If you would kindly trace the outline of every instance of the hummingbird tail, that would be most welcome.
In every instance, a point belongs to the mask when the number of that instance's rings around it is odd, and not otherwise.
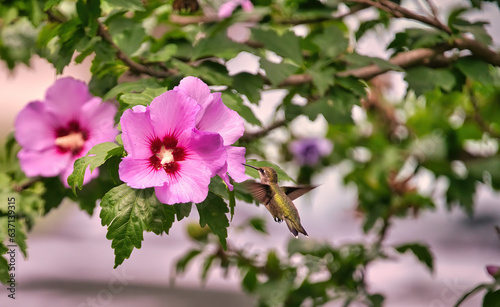
[[[298,234],[299,232],[306,236],[308,236],[307,232],[306,231],[303,227],[303,226],[299,224],[297,228],[289,219],[285,218],[285,221],[290,231],[295,238],[298,238]]]

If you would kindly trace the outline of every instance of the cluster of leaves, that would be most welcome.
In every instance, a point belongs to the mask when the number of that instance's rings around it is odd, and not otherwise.
[[[189,224],[187,230],[190,237],[196,242],[196,246],[179,259],[176,264],[176,274],[184,274],[190,263],[199,258],[203,263],[200,279],[205,282],[211,269],[216,265],[220,266],[227,275],[230,270],[239,272],[242,288],[247,292],[258,297],[258,306],[300,306],[306,302],[314,306],[318,306],[334,300],[342,300],[346,306],[352,303],[362,303],[369,306],[382,306],[384,298],[380,293],[369,293],[364,277],[368,265],[377,259],[386,258],[388,254],[412,252],[432,271],[433,267],[433,258],[426,247],[415,243],[396,246],[383,252],[375,246],[354,243],[337,246],[333,246],[327,242],[313,239],[290,240],[286,252],[282,255],[274,249],[254,253],[231,245],[225,248],[218,243],[206,228],[202,228],[197,224]],[[268,235],[265,220],[253,217],[246,222],[239,229],[250,228],[264,235]]]
[[[363,276],[368,264],[387,255],[387,249],[401,253],[411,251],[432,270],[434,257],[424,244],[415,243],[386,247],[383,240],[392,220],[435,208],[433,193],[423,193],[413,179],[426,171],[449,182],[445,192],[447,207],[458,206],[472,217],[477,184],[484,184],[496,190],[500,189],[500,156],[498,149],[500,108],[497,103],[500,97],[500,57],[492,49],[492,40],[486,31],[484,22],[470,22],[464,16],[472,9],[481,7],[483,1],[471,0],[470,6],[452,10],[445,23],[441,22],[432,1],[427,1],[428,11],[421,14],[403,8],[398,1],[381,0],[323,1],[310,0],[274,2],[266,0],[253,1],[255,8],[251,13],[236,12],[225,20],[198,12],[183,11],[183,16],[173,10],[171,1],[151,0],[62,0],[36,1],[3,1],[0,5],[0,57],[10,69],[19,64],[29,64],[33,54],[47,59],[60,74],[71,61],[79,63],[91,56],[91,92],[108,100],[115,100],[120,106],[116,120],[129,107],[149,104],[153,98],[176,85],[184,76],[196,76],[221,90],[224,103],[243,117],[249,125],[261,127],[256,133],[245,133],[237,146],[246,146],[248,154],[266,160],[266,137],[272,129],[286,128],[300,115],[312,121],[322,116],[328,125],[327,137],[334,142],[334,151],[317,165],[301,167],[298,182],[307,183],[326,167],[342,163],[350,167],[343,180],[357,187],[359,212],[364,216],[364,232],[373,232],[379,237],[374,245],[354,244],[337,247],[314,241],[291,241],[286,256],[273,251],[254,255],[233,248],[227,240],[227,233],[237,200],[252,203],[252,198],[238,185],[230,192],[220,179],[212,179],[208,198],[196,206],[200,219],[196,247],[177,263],[181,273],[195,256],[205,256],[203,280],[217,261],[224,269],[239,268],[243,289],[256,294],[263,305],[298,304],[309,298],[316,306],[330,300],[361,301],[376,307],[384,302],[382,295],[368,293]],[[0,162],[0,195],[16,198],[16,243],[26,256],[25,234],[37,216],[45,215],[67,198],[76,202],[91,215],[100,199],[102,225],[109,227],[107,235],[115,252],[115,268],[129,258],[134,248],[140,248],[144,231],[167,235],[173,223],[189,216],[194,204],[163,205],[157,200],[152,189],[134,190],[122,183],[117,174],[118,164],[125,153],[119,136],[116,143],[99,144],[75,163],[75,169],[68,182],[73,189],[65,189],[58,178],[26,178],[19,168],[15,155],[19,149],[12,137],[7,141]],[[389,60],[362,55],[352,48],[353,40],[361,40],[372,30],[390,26],[400,16],[428,26],[402,29],[387,47],[393,54]],[[276,110],[276,121],[265,127],[252,111],[251,104],[258,105],[264,92],[277,89],[286,91]],[[387,71],[403,72],[408,86],[404,99],[395,102],[384,99],[384,76],[373,79]],[[245,51],[259,57],[260,71],[256,73],[240,72],[230,76],[225,63]],[[373,10],[378,13],[355,29],[349,29],[342,19],[363,10]],[[249,39],[234,41],[227,36],[228,28],[240,22],[251,23]],[[0,203],[0,240],[7,239],[9,214],[7,202]],[[101,169],[99,178],[83,187],[83,174],[88,166]],[[286,149],[291,138],[279,145],[282,162],[293,161]],[[5,258],[0,257],[0,280],[6,282],[8,266]],[[214,243],[206,233],[206,227],[219,239]],[[353,107],[364,115],[353,120]],[[262,223],[252,219],[254,228],[263,230]],[[341,1],[349,12],[339,16]],[[292,179],[280,170],[280,179]],[[323,272],[328,277],[318,279],[314,276]],[[0,252],[5,253],[6,245],[0,244]],[[269,162],[249,162],[261,166]]]

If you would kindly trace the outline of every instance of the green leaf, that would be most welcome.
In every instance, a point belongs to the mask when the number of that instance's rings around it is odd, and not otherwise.
[[[458,178],[453,175],[448,176],[449,182],[449,186],[446,194],[447,200],[447,206],[450,210],[452,206],[457,204],[472,218],[474,207],[474,197],[476,190],[476,180],[470,176],[463,178]]]
[[[2,243],[0,241],[0,283],[5,284],[6,284],[10,277],[9,274],[9,265],[7,260],[3,255],[7,253],[9,249]]]
[[[138,50],[146,36],[146,33],[144,29],[141,24],[131,19],[123,17],[112,18],[108,25],[110,35],[112,36],[113,41],[120,49],[122,51],[130,57]]]
[[[404,253],[409,250],[424,264],[428,267],[431,272],[433,272],[434,267],[433,256],[427,246],[420,244],[414,243],[412,244],[404,244],[399,246],[395,248],[399,253]]]
[[[214,234],[218,236],[221,244],[224,249],[226,249],[227,228],[230,224],[226,215],[229,211],[227,205],[222,198],[210,192],[209,193],[206,200],[201,203],[196,204],[199,213],[200,219],[200,226],[203,227],[206,225],[208,225]]]
[[[57,73],[60,74],[63,72],[64,67],[69,64],[76,48],[81,39],[85,37],[85,32],[83,28],[78,19],[71,19],[64,23],[58,28],[59,36],[59,44],[60,44],[58,52],[48,59],[53,63]]]
[[[242,44],[237,43],[228,38],[225,31],[222,31],[212,36],[208,36],[199,40],[195,46],[193,51],[192,60],[195,60],[203,57],[214,56],[226,59],[230,59],[236,57],[239,52],[244,51],[250,51],[251,53],[251,48],[246,46]]]
[[[137,105],[141,105],[146,106],[150,104],[154,98],[164,93],[168,89],[161,87],[157,88],[147,88],[141,93],[125,93],[118,96],[118,100],[123,103],[130,105],[130,107]]]
[[[340,28],[335,25],[330,26],[325,28],[322,34],[318,35],[313,39],[313,43],[317,45],[320,49],[320,53],[329,58],[335,58],[346,51],[349,43],[348,39],[345,34]]]
[[[299,38],[292,31],[287,31],[279,35],[273,30],[264,30],[256,28],[251,28],[252,35],[255,39],[263,44],[266,49],[270,50],[283,57],[293,60],[296,64],[301,65],[303,61],[303,59],[301,51]]]
[[[365,97],[367,92],[367,85],[361,80],[357,78],[350,76],[348,77],[337,77],[335,80],[335,84],[340,86],[359,97]]]
[[[236,203],[234,187],[233,185],[233,190],[229,190],[229,187],[227,187],[227,191],[229,195],[229,201],[230,215],[231,219],[230,220],[232,221],[234,214]]]
[[[76,196],[76,187],[81,190],[83,186],[84,177],[86,169],[89,167],[91,172],[101,165],[105,163],[109,159],[114,156],[123,156],[123,148],[114,143],[106,142],[95,145],[92,149],[90,149],[86,156],[80,158],[75,161],[73,173],[68,177],[68,183],[70,187],[72,187],[73,192]]]
[[[159,88],[160,86],[156,79],[152,78],[146,78],[144,79],[140,79],[136,81],[130,82],[124,82],[119,84],[114,87],[103,96],[103,100],[108,100],[122,93],[141,92],[149,88]]]
[[[368,297],[368,298],[372,304],[371,306],[376,307],[382,307],[383,305],[384,300],[385,300],[384,296],[383,296],[379,294],[374,294],[369,296]]]
[[[64,0],[49,0],[45,1],[44,8],[43,6],[43,11],[46,11],[62,2]]]
[[[113,242],[111,246],[114,250],[115,256],[115,268],[129,258],[134,247],[141,248],[141,243],[143,240],[143,231],[148,230],[160,235],[163,231],[167,233],[173,222],[174,218],[174,213],[168,206],[158,201],[152,188],[143,190],[133,189],[124,184],[110,190],[103,198],[101,202],[101,208],[100,218],[103,226],[108,226],[107,238]]]
[[[214,194],[222,198],[226,199],[230,198],[228,196],[228,190],[226,185],[222,178],[218,176],[214,176],[213,178],[212,176],[209,186],[209,191]]]
[[[250,267],[242,280],[242,285],[243,289],[244,289],[250,293],[254,292],[258,284],[257,273],[256,269]]]
[[[49,22],[40,30],[36,43],[37,47],[41,48],[45,48],[49,42],[57,36],[59,32],[60,24],[54,22],[54,23]]]
[[[314,102],[304,107],[304,114],[308,116],[311,120],[315,120],[318,115],[322,114],[330,125],[345,124],[349,124],[353,122],[351,115],[351,111],[353,106],[359,103],[359,98],[344,89],[337,87],[331,88],[331,89],[331,90],[329,95],[321,98]]]
[[[45,187],[45,190],[41,196],[44,202],[44,206],[43,213],[45,215],[50,212],[50,210],[59,206],[66,195],[67,191],[61,181],[59,177],[49,177],[47,178],[43,178],[42,181]]]
[[[375,57],[371,57],[363,55],[354,52],[344,55],[343,58],[348,64],[346,69],[354,69],[367,66],[372,64],[376,65],[382,69],[386,70],[403,71],[403,69],[399,66],[381,58]]]
[[[483,84],[484,85],[492,84],[495,81],[490,73],[490,68],[489,64],[481,60],[474,57],[466,57],[458,59],[455,64],[458,69],[465,75],[470,78]]]
[[[324,95],[328,88],[334,84],[335,77],[334,75],[336,70],[330,67],[322,68],[324,67],[318,67],[318,65],[314,65],[314,66],[310,68],[307,72],[311,75],[313,79],[312,81],[317,90],[319,95],[322,96]]]
[[[225,105],[231,109],[235,111],[249,123],[258,126],[262,126],[262,124],[249,107],[245,105],[243,99],[238,95],[227,91],[222,93],[222,99]]]
[[[450,71],[446,69],[434,69],[426,67],[421,66],[417,67],[408,69],[405,79],[408,83],[410,89],[413,89],[416,95],[419,96],[424,94],[433,90],[437,87],[441,88],[446,91],[450,91],[452,89],[456,82],[454,75]]]
[[[200,278],[203,284],[205,282],[208,275],[208,273],[212,265],[214,260],[216,259],[216,255],[209,255],[205,260],[203,264],[202,270]]]
[[[179,221],[186,217],[188,217],[191,211],[192,207],[192,203],[181,203],[177,204],[174,204],[173,207],[175,208],[177,219],[177,221]]]
[[[258,104],[261,97],[260,91],[262,90],[263,82],[260,76],[251,74],[246,72],[244,72],[233,76],[233,86],[239,93],[244,95],[248,98],[251,103]]]
[[[177,260],[176,265],[176,273],[181,273],[185,272],[186,269],[188,264],[197,256],[202,252],[201,250],[193,249],[188,252],[183,256],[179,259]]]
[[[268,234],[266,227],[266,220],[263,219],[258,217],[254,217],[249,219],[248,224],[255,230],[259,232],[264,234]]]
[[[232,78],[228,74],[227,68],[223,65],[208,60],[203,62],[202,64],[196,67],[175,59],[172,59],[172,65],[179,70],[182,75],[189,76],[193,76],[198,77],[205,81],[209,84],[214,85],[232,85]]]
[[[135,11],[144,11],[144,9],[143,4],[141,0],[102,0],[103,2],[107,2],[109,6],[113,7],[112,8],[128,10]]]
[[[476,40],[483,44],[488,46],[492,44],[492,38],[485,29],[485,25],[488,25],[488,22],[482,21],[471,22],[467,20],[460,18],[461,15],[468,12],[468,10],[464,8],[460,8],[454,12],[450,14],[449,25],[453,30],[457,30],[462,33],[469,33],[473,35]]]
[[[15,224],[14,222],[16,232],[15,233],[15,241],[25,258],[27,257],[27,245],[26,243],[27,237],[24,231],[25,228],[22,223],[18,220],[16,220]]]
[[[282,180],[291,181],[295,183],[295,180],[288,175],[284,170],[277,165],[273,163],[266,161],[258,161],[251,159],[246,161],[246,165],[247,164],[257,167],[263,167],[265,166],[274,168],[276,170],[279,180]],[[252,168],[247,167],[246,170],[246,174],[254,178],[260,178],[258,171]]]
[[[289,76],[297,71],[297,66],[283,62],[278,64],[269,61],[261,57],[260,62],[260,66],[266,73],[267,78],[271,81],[272,85],[277,86],[284,80]]]
[[[495,290],[497,291],[488,291],[484,297],[482,306],[485,307],[500,307],[500,290]]]
[[[148,56],[147,59],[150,62],[165,62],[172,58],[176,53],[177,51],[177,45],[173,44],[168,44],[156,52]]]
[[[359,25],[357,32],[356,30],[355,36],[356,40],[358,40],[369,30],[373,28],[377,25],[383,22],[381,21],[383,20],[377,19],[373,20],[370,20],[363,22]]]

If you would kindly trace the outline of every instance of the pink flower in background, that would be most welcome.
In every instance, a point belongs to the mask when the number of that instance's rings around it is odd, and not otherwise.
[[[487,266],[486,267],[487,273],[493,277],[497,278],[498,276],[500,279],[500,267],[495,265],[489,265]]]
[[[22,148],[18,154],[21,168],[28,177],[39,176],[50,177],[59,175],[64,185],[68,188],[67,179],[72,172],[75,160],[85,155],[94,145],[104,142],[113,141],[118,133],[114,126],[114,117],[117,111],[114,105],[102,102],[100,98],[91,95],[86,84],[70,77],[65,77],[57,80],[46,92],[45,100],[31,102],[18,114],[15,120],[15,138]],[[85,175],[84,184],[98,176],[98,170],[93,170],[92,175],[88,169]]]
[[[223,168],[216,172],[225,182],[232,191],[233,186],[230,183],[228,173],[235,182],[243,182],[249,178],[245,173],[245,166],[241,163],[245,163],[245,148],[231,146],[244,134],[244,124],[243,120],[238,113],[230,109],[223,103],[220,93],[212,93],[207,85],[200,79],[193,77],[186,77],[180,81],[179,86],[175,87],[174,90],[186,96],[195,100],[201,107],[201,111],[197,114],[195,124],[197,129],[202,131],[219,133],[223,139],[223,144],[227,154],[227,160]]]
[[[333,146],[330,140],[323,138],[302,138],[294,141],[290,143],[289,148],[293,155],[300,165],[307,165],[312,166],[316,165],[319,161],[321,157],[326,156],[330,154],[333,148]]]
[[[124,147],[128,154],[119,165],[119,178],[133,188],[141,188],[154,187],[157,198],[163,203],[170,204],[189,202],[201,202],[207,197],[210,180],[225,164],[227,156],[222,137],[217,133],[201,131],[195,128],[195,121],[202,108],[196,101],[181,93],[172,90],[164,93],[153,100],[149,107],[137,106],[132,109],[126,110],[121,118],[122,136]]]
[[[219,9],[218,14],[219,18],[226,18],[230,17],[235,9],[240,5],[241,5],[242,9],[247,12],[250,12],[255,8],[250,0],[230,0],[222,5]]]

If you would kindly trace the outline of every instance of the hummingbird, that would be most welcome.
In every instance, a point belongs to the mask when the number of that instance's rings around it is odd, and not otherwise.
[[[259,172],[261,183],[259,183],[252,181],[248,181],[244,184],[251,193],[255,199],[262,203],[271,214],[276,222],[280,223],[284,220],[286,223],[288,228],[294,237],[297,238],[299,232],[306,236],[309,236],[301,224],[299,214],[293,202],[293,200],[315,188],[315,186],[302,186],[290,187],[284,186],[280,187],[278,184],[278,176],[276,170],[271,167],[257,167],[243,163],[243,165],[256,169]]]

